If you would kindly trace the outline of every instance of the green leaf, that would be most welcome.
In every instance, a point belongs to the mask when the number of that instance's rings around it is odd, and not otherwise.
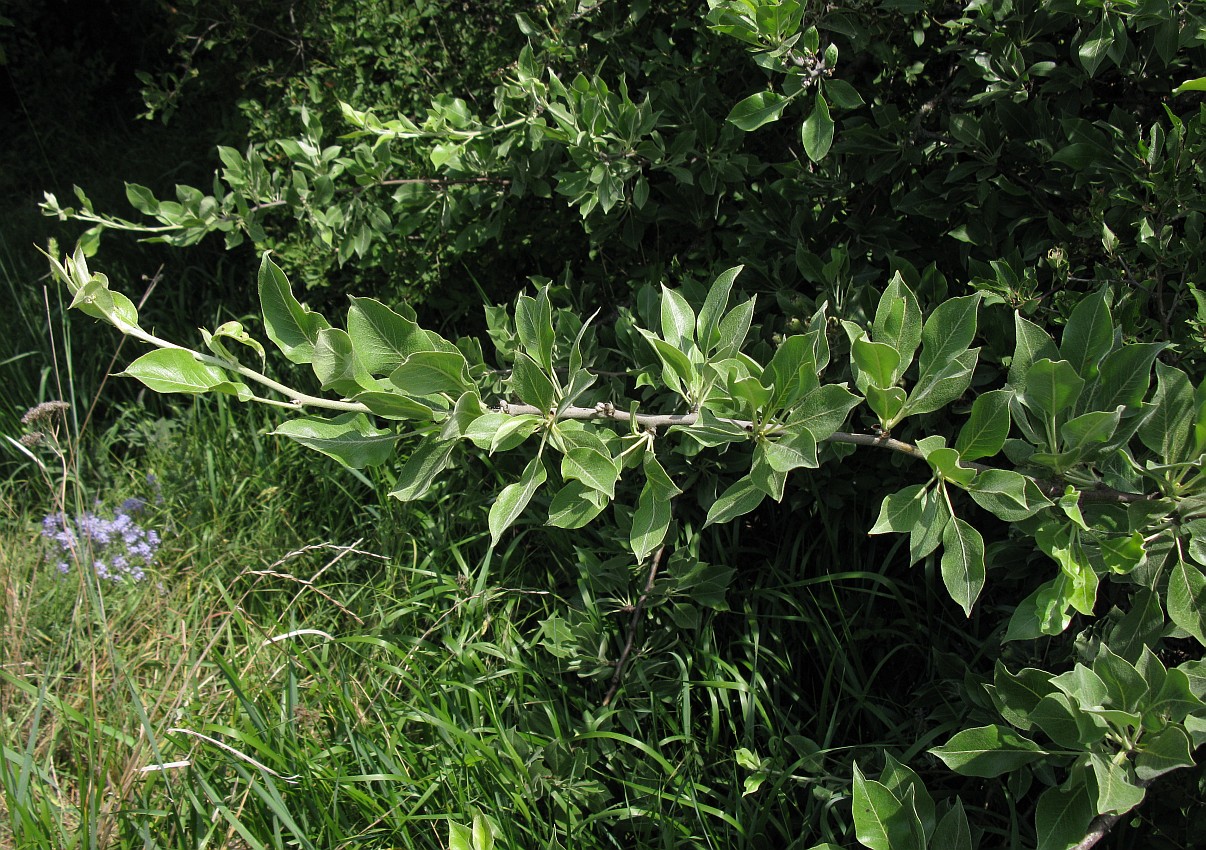
[[[564,454],[574,448],[588,448],[604,454],[610,454],[610,448],[601,435],[606,434],[610,439],[613,435],[611,431],[605,430],[601,432],[594,425],[574,420],[557,420],[550,431],[550,436],[555,447]]]
[[[660,309],[661,336],[666,342],[683,352],[692,344],[696,321],[694,312],[684,297],[678,292],[663,285]]]
[[[65,260],[65,267],[52,260],[52,266],[57,277],[65,282],[73,296],[70,307],[92,317],[109,322],[125,333],[138,327],[138,315],[136,306],[122,293],[110,290],[107,276],[99,273],[89,274],[81,244],[72,258]]]
[[[1035,514],[1040,510],[1053,504],[1042,492],[1032,479],[1011,470],[989,469],[980,472],[968,490],[973,499],[982,507],[1008,522],[1019,522]]]
[[[597,311],[581,323],[570,348],[568,365],[569,369],[569,387],[566,392],[567,403],[572,404],[579,394],[595,382],[595,376],[583,370],[583,342],[588,339],[588,329],[593,335],[592,323],[599,313]]]
[[[911,807],[907,808],[885,785],[873,780],[867,780],[855,762],[853,770],[853,795],[852,804],[857,840],[869,850],[925,850],[924,837],[917,814]]]
[[[762,91],[746,97],[733,107],[726,120],[744,131],[749,132],[778,119],[786,106],[790,103],[790,99],[771,91]]]
[[[1024,388],[1029,370],[1034,362],[1043,359],[1055,361],[1059,359],[1058,351],[1052,338],[1044,329],[1015,313],[1015,347],[1008,374],[1008,383],[1019,393]]]
[[[349,397],[358,393],[362,388],[356,381],[356,364],[349,335],[341,329],[333,328],[325,328],[319,332],[312,354],[312,369],[319,380],[323,389],[331,389]]]
[[[910,530],[910,563],[914,564],[934,551],[940,543],[952,516],[948,501],[940,488],[936,487],[927,491],[923,498],[921,518]]]
[[[962,519],[955,517],[947,524],[943,534],[944,551],[941,561],[941,569],[943,580],[951,597],[962,607],[966,616],[970,617],[970,612],[984,585],[986,576],[983,538],[973,527]]]
[[[1110,647],[1122,657],[1132,661],[1143,674],[1151,692],[1158,691],[1165,675],[1165,668],[1152,654],[1148,647],[1156,645],[1165,632],[1166,620],[1160,596],[1147,588],[1141,588],[1132,593],[1130,610],[1118,621],[1117,627],[1109,632]]]
[[[941,409],[961,397],[970,385],[978,359],[979,348],[964,351],[943,364],[932,364],[932,368],[922,372],[915,387],[910,391],[908,401],[905,408],[909,415],[928,413]]]
[[[1100,362],[1113,346],[1115,329],[1110,310],[1107,292],[1103,289],[1082,298],[1073,310],[1061,337],[1060,358],[1069,362],[1076,373],[1088,381],[1096,376]]]
[[[827,79],[822,82],[823,89],[829,98],[839,109],[854,109],[864,104],[864,100],[853,86],[844,80],[836,79]]]
[[[1196,412],[1193,386],[1185,372],[1157,361],[1155,367],[1157,378],[1157,389],[1152,399],[1152,411],[1138,429],[1139,440],[1166,464],[1191,461],[1192,433]]]
[[[766,496],[765,492],[757,487],[751,477],[747,475],[730,486],[717,499],[709,509],[705,526],[726,522],[750,512],[756,508]]]
[[[410,420],[414,419],[432,421],[435,417],[435,411],[430,407],[393,391],[366,391],[354,395],[351,400],[366,405],[374,415],[393,420]]]
[[[1104,682],[1092,669],[1081,663],[1077,663],[1071,670],[1052,678],[1052,683],[1075,701],[1082,709],[1103,706],[1109,698],[1109,692]]]
[[[688,436],[698,445],[706,447],[714,447],[736,442],[744,442],[749,440],[749,433],[743,428],[730,422],[721,420],[706,407],[700,411],[699,420],[692,426],[683,429],[683,433]]]
[[[654,350],[663,366],[662,376],[665,383],[681,395],[686,396],[697,379],[697,372],[687,355],[675,346],[668,343],[644,329],[639,329],[642,335]]]
[[[1150,386],[1152,365],[1159,353],[1168,346],[1162,343],[1143,343],[1126,345],[1109,353],[1101,363],[1097,382],[1093,385],[1087,404],[1087,409],[1094,410],[1112,411],[1119,406],[1138,410]]]
[[[389,382],[408,395],[418,397],[440,394],[459,395],[473,386],[468,377],[467,360],[459,351],[419,351],[408,356],[389,376]]]
[[[1113,44],[1114,34],[1109,24],[1108,14],[1103,14],[1101,21],[1092,31],[1087,34],[1077,47],[1077,55],[1089,76],[1093,77]]]
[[[1117,655],[1107,646],[1103,644],[1099,649],[1097,658],[1092,661],[1092,669],[1106,686],[1108,695],[1108,705],[1130,711],[1138,709],[1148,695],[1148,685],[1136,667]]]
[[[516,330],[521,344],[528,355],[545,371],[552,371],[552,351],[555,333],[550,302],[546,286],[540,292],[537,298],[521,295],[517,300],[515,315]]]
[[[868,533],[873,535],[891,532],[904,533],[911,531],[921,520],[926,490],[926,486],[918,484],[908,486],[897,492],[889,495],[883,499],[880,512],[876,522]]]
[[[922,317],[917,297],[905,283],[898,270],[879,299],[872,329],[873,338],[876,342],[889,344],[899,353],[899,363],[907,367],[921,341],[922,329]]]
[[[493,850],[495,843],[494,835],[488,818],[481,814],[474,814],[471,837],[472,841],[472,850]]]
[[[939,305],[925,322],[922,333],[922,350],[919,360],[919,370],[921,374],[936,373],[950,361],[958,357],[968,350],[976,332],[978,307],[982,296],[978,294],[949,299]]]
[[[1186,675],[1186,679],[1192,693],[1199,699],[1206,699],[1206,659],[1198,659],[1184,662],[1174,669],[1180,670]]]
[[[900,387],[884,389],[872,384],[863,388],[868,405],[876,415],[883,429],[888,430],[895,425],[901,412],[906,406],[906,392]]]
[[[127,199],[139,212],[149,216],[155,216],[159,210],[159,203],[150,189],[135,183],[126,183],[125,188]]]
[[[818,91],[815,101],[813,111],[803,123],[801,129],[801,138],[807,157],[814,162],[818,162],[826,156],[832,145],[834,137],[834,123],[830,115],[827,103],[822,93]]]
[[[745,778],[743,782],[743,797],[756,793],[769,777],[767,773],[756,773]],[[675,603],[675,607],[671,607],[671,611],[679,610],[677,606],[682,605],[682,603]],[[691,627],[675,622],[680,628]],[[672,612],[671,616],[674,616]]]
[[[1189,734],[1194,750],[1206,742],[1206,719],[1198,716],[1190,716],[1185,719],[1185,731]]]
[[[557,493],[550,502],[548,525],[566,529],[575,529],[585,526],[601,513],[610,502],[605,494],[589,487],[579,481],[568,481]]]
[[[1088,530],[1088,526],[1085,521],[1079,505],[1080,494],[1075,487],[1069,484],[1066,488],[1064,494],[1057,500],[1057,504],[1060,509],[1072,522],[1078,528],[1082,530]]]
[[[1095,603],[1098,580],[1081,542],[1079,531],[1072,524],[1049,521],[1043,523],[1034,533],[1034,538],[1040,549],[1058,563],[1069,584],[1064,590],[1064,600],[1082,614],[1091,615]]]
[[[347,328],[356,357],[366,371],[375,376],[387,376],[407,358],[416,352],[435,350],[426,334],[413,320],[397,313],[385,305],[371,298],[352,297],[348,317]]]
[[[742,747],[735,750],[734,755],[736,761],[739,766],[747,770],[757,771],[761,769],[762,764],[761,760],[756,754],[747,748]]]
[[[1005,726],[989,725],[960,731],[944,745],[928,751],[941,760],[951,769],[963,775],[990,778],[1018,769],[1048,754],[1036,744]]]
[[[1095,810],[1097,814],[1123,814],[1141,803],[1145,795],[1144,789],[1131,783],[1126,768],[1105,758],[1099,753],[1094,752],[1089,755],[1096,786]]]
[[[1200,77],[1183,82],[1171,91],[1173,95],[1177,95],[1190,92],[1206,91],[1206,77]]]
[[[736,306],[724,316],[719,325],[719,337],[721,341],[713,354],[714,360],[722,360],[734,356],[743,346],[752,322],[755,303],[755,298],[751,298]]]
[[[643,463],[646,480],[637,504],[630,533],[630,545],[638,561],[643,562],[647,556],[657,549],[663,542],[671,521],[670,500],[681,492],[673,483],[656,457],[652,452],[646,452]]]
[[[746,414],[753,418],[761,411],[767,410],[772,397],[772,391],[764,386],[756,377],[735,378],[732,372],[726,382],[726,389],[735,401],[743,402],[742,408]]]
[[[448,850],[474,850],[473,843],[473,837],[471,828],[449,820],[449,829]]]
[[[1121,408],[1110,411],[1094,411],[1077,416],[1064,423],[1058,431],[1064,451],[1080,454],[1091,453],[1107,444],[1117,431],[1121,416]]]
[[[546,480],[547,473],[540,457],[536,456],[529,461],[519,481],[508,485],[499,493],[489,511],[488,524],[491,534],[491,546],[497,546],[502,534],[519,518],[538,489]]]
[[[264,254],[258,274],[258,289],[266,333],[291,362],[300,364],[311,363],[313,347],[317,342],[320,331],[331,326],[320,314],[312,312],[299,303],[293,295],[289,282],[283,271],[273,262],[269,254]]]
[[[956,440],[955,447],[962,459],[968,461],[994,456],[1001,450],[1008,435],[1010,427],[1009,403],[1010,393],[1006,390],[994,390],[980,395],[974,400],[968,421],[962,427]]]
[[[808,429],[816,441],[822,441],[830,437],[842,426],[851,410],[862,400],[849,391],[845,385],[833,384],[824,384],[812,390],[803,398],[787,420],[788,428],[800,425]]]
[[[1198,662],[1187,662],[1177,667],[1166,670],[1163,677],[1153,695],[1143,708],[1145,712],[1149,712],[1175,723],[1185,722],[1188,715],[1201,713],[1206,706],[1195,692],[1195,685],[1188,675],[1188,665]]]
[[[384,463],[391,458],[399,436],[391,431],[374,428],[363,413],[346,413],[332,419],[307,418],[287,421],[278,426],[272,433],[276,435],[285,436],[326,455],[353,469],[359,469]]]
[[[459,439],[474,421],[487,413],[476,390],[467,390],[458,397],[451,410],[443,419],[439,437],[446,440]]]
[[[1045,695],[1029,714],[1030,721],[1058,746],[1066,749],[1079,750],[1103,739],[1106,733],[1106,724],[1100,721],[1095,722],[1093,717],[1082,712],[1064,693],[1057,692]]]
[[[968,820],[961,800],[956,798],[955,802],[943,817],[939,820],[931,838],[930,847],[936,850],[974,850]]]
[[[971,485],[978,473],[973,469],[959,465],[960,458],[958,452],[952,448],[940,447],[927,452],[925,459],[937,475],[942,479],[964,487]]]
[[[885,765],[879,780],[892,794],[904,803],[910,796],[924,836],[932,834],[935,826],[935,806],[934,801],[916,772],[906,765],[900,763],[887,752],[884,756]]]
[[[775,351],[770,361],[763,370],[759,380],[765,386],[773,388],[769,407],[775,410],[792,407],[807,393],[819,386],[815,358],[814,331],[806,335],[793,335],[784,340]]]
[[[892,346],[885,343],[875,342],[863,338],[854,341],[851,348],[852,357],[859,370],[860,387],[871,385],[884,389],[891,388],[899,377],[898,370],[901,364],[900,354]]]
[[[798,468],[818,468],[817,446],[815,440],[807,429],[798,426],[787,431],[776,441],[763,440],[759,445],[772,469],[778,472],[786,473]]]
[[[400,470],[394,488],[389,495],[402,501],[409,501],[421,498],[428,492],[438,476],[449,464],[453,450],[456,445],[455,441],[423,440],[417,447]]]
[[[1189,541],[1188,550],[1190,557],[1200,565],[1206,565],[1206,518],[1198,518],[1183,524],[1182,531],[1189,531]]]
[[[1033,726],[1031,714],[1043,698],[1055,690],[1055,686],[1049,684],[1053,674],[1036,668],[1024,668],[1015,674],[1011,673],[999,659],[995,666],[993,699],[1002,715],[1007,721],[1025,731]]]
[[[615,499],[615,485],[619,477],[619,468],[610,456],[589,448],[574,448],[564,455],[561,464],[561,474],[564,480],[578,480],[587,486],[605,494],[610,499]]]
[[[265,359],[265,352],[263,346],[248,334],[241,323],[237,321],[228,321],[216,328],[212,333],[204,329],[201,330],[202,336],[210,350],[221,358],[234,364],[238,364],[238,359],[225,347],[224,340],[231,340],[249,348],[256,352],[261,362]]]
[[[1141,743],[1141,749],[1135,759],[1135,774],[1140,780],[1149,781],[1175,769],[1194,765],[1191,742],[1185,731],[1180,726],[1170,725],[1157,732],[1145,735]]]
[[[1087,788],[1082,781],[1070,787],[1067,783],[1063,786],[1049,788],[1040,796],[1036,809],[1037,850],[1066,850],[1078,843],[1085,837],[1090,823],[1095,815],[1095,808]]]
[[[808,336],[814,340],[814,348],[813,359],[816,365],[816,370],[818,374],[828,367],[831,357],[831,352],[827,336],[830,323],[827,314],[828,302],[823,302],[807,322]]]
[[[1084,389],[1085,382],[1066,360],[1053,361],[1044,358],[1034,362],[1027,373],[1022,396],[1023,403],[1032,410],[1053,418],[1074,405]]]
[[[1059,576],[1042,584],[1017,606],[1007,627],[1005,641],[1030,640],[1046,635],[1061,634],[1071,621],[1068,598],[1070,583],[1068,577],[1061,572]]]
[[[117,376],[135,378],[155,392],[195,394],[214,391],[237,396],[243,402],[253,397],[250,389],[242,383],[232,382],[226,372],[220,368],[199,362],[187,350],[173,349],[156,349],[141,356]]]
[[[492,412],[476,417],[464,430],[460,436],[473,442],[478,448],[486,449],[492,454],[497,451],[508,451],[517,447],[539,428],[543,418],[535,415],[517,415]]]
[[[709,355],[721,341],[719,331],[720,320],[727,306],[733,284],[745,266],[736,266],[721,273],[713,282],[698,316],[696,324],[696,341],[705,355]]]
[[[509,383],[513,391],[524,403],[532,405],[546,413],[552,410],[556,399],[556,389],[550,377],[533,358],[522,352],[515,356],[513,371]]]
[[[755,449],[749,476],[757,488],[776,501],[782,501],[786,482],[786,472],[778,470],[773,466],[768,458],[768,447],[773,450],[779,448],[774,444],[764,440],[759,442]]]
[[[1199,643],[1206,644],[1206,578],[1196,566],[1179,559],[1169,578],[1166,605],[1170,619],[1196,639]]]

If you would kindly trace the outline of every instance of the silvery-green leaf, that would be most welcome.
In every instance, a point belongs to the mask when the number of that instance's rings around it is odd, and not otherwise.
[[[199,362],[192,354],[182,349],[156,349],[141,356],[128,366],[118,377],[134,377],[155,392],[196,394],[214,391],[237,396],[242,402],[253,398],[250,389],[242,383],[232,381],[225,371],[215,366]]]
[[[347,413],[331,419],[307,418],[283,422],[271,433],[288,437],[308,447],[324,454],[351,468],[356,469],[382,464],[391,457],[399,437],[395,432],[374,428],[365,415],[357,413]]]
[[[259,297],[267,335],[280,349],[291,362],[301,364],[311,362],[313,350],[320,331],[330,327],[325,318],[300,304],[293,295],[289,281],[283,272],[266,253],[262,259],[258,277]]]
[[[534,457],[528,463],[519,481],[507,486],[499,493],[489,511],[488,524],[491,535],[491,545],[496,547],[503,533],[520,517],[538,489],[546,481],[547,473],[540,457]]]

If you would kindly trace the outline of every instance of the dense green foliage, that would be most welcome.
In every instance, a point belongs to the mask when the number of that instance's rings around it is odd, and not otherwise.
[[[51,262],[77,309],[152,347],[124,369],[152,390],[267,403],[274,432],[320,453],[312,463],[349,492],[391,548],[447,537],[409,569],[350,577],[319,594],[338,611],[291,607],[275,621],[289,683],[253,672],[255,613],[231,599],[226,620],[247,632],[245,670],[214,660],[236,700],[192,727],[146,712],[139,719],[154,764],[196,744],[199,725],[222,737],[167,798],[149,783],[130,790],[117,835],[148,836],[148,809],[170,825],[166,846],[184,845],[211,813],[253,846],[329,846],[356,839],[418,846],[750,846],[908,848],[1186,846],[1202,841],[1195,748],[1206,739],[1206,521],[1203,234],[1206,218],[1206,11],[1191,2],[804,3],[790,0],[636,3],[450,4],[310,4],[225,11],[220,28],[188,5],[176,27],[185,71],[142,76],[148,112],[175,121],[194,89],[257,88],[239,103],[246,140],[217,148],[221,166],[204,188],[125,186],[139,219],[111,215],[78,190],[74,208],[47,194],[44,213],[88,226],[76,250]],[[97,272],[117,230],[180,249],[211,241],[259,259],[257,315],[215,322],[196,345],[157,329]],[[37,752],[37,712],[3,779],[14,833],[32,840],[52,822],[28,805]],[[311,684],[327,724],[306,736],[290,721]],[[292,31],[242,65],[229,60],[254,33]],[[52,708],[46,685],[5,677]],[[332,793],[355,802],[343,815],[322,808]],[[323,638],[322,649],[285,650],[301,635]],[[465,306],[486,297],[484,326]]]

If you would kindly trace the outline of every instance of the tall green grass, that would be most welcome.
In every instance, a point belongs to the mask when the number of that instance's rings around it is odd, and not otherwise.
[[[637,627],[615,701],[602,705],[646,577],[602,531],[561,532],[528,524],[491,552],[484,529],[488,503],[473,478],[507,472],[478,466],[442,484],[429,502],[403,505],[383,498],[390,470],[369,479],[270,435],[276,415],[214,399],[145,402],[128,386],[99,380],[115,353],[80,343],[90,331],[62,320],[53,293],[28,308],[35,279],[5,272],[6,287],[28,300],[19,346],[37,354],[5,361],[11,383],[0,424],[7,460],[0,481],[0,847],[444,848],[461,825],[489,824],[502,848],[800,847],[847,840],[852,825],[847,797],[852,762],[876,768],[886,751],[926,772],[924,749],[958,725],[965,696],[941,690],[973,669],[984,638],[944,607],[932,567],[904,572],[897,550],[870,545],[862,532],[872,511],[853,488],[840,508],[808,493],[747,523],[694,534],[667,561]],[[148,501],[140,521],[161,531],[165,541],[145,582],[116,584],[98,579],[84,552],[60,576],[39,533],[42,516],[111,506],[130,496]],[[55,450],[17,450],[22,409],[54,396],[71,402]],[[698,605],[699,582],[719,578],[724,604]]]
[[[81,444],[108,452],[103,488],[80,479],[67,488],[78,505],[147,492],[146,472],[153,472],[164,499],[147,517],[168,535],[154,576],[142,584],[116,587],[96,580],[82,563],[67,578],[55,575],[38,551],[37,523],[50,501],[7,490],[0,578],[6,602],[0,666],[0,714],[3,718],[3,826],[14,845],[37,847],[446,847],[450,826],[485,816],[503,847],[802,847],[847,836],[850,810],[843,803],[852,759],[887,749],[907,759],[942,729],[928,722],[934,696],[900,679],[939,662],[922,636],[925,599],[891,573],[891,552],[873,564],[860,544],[836,552],[814,533],[789,535],[774,552],[733,530],[700,541],[701,550],[723,553],[745,578],[728,592],[728,610],[707,612],[686,635],[672,620],[670,603],[651,605],[615,704],[599,704],[628,622],[592,590],[591,538],[578,536],[578,550],[532,529],[491,554],[481,534],[481,497],[458,487],[419,507],[383,504],[363,482],[261,432],[267,423],[218,403],[191,405],[167,426],[133,411]],[[570,663],[551,641],[548,623],[558,617],[595,623],[597,664]],[[951,634],[950,652],[973,652],[970,640]],[[628,576],[634,594],[643,577]]]

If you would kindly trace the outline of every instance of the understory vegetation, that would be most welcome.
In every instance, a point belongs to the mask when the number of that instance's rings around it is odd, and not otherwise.
[[[6,307],[0,358],[0,848],[764,848],[906,850],[1180,848],[1206,845],[1206,776],[1196,750],[1206,739],[1206,348],[1206,8],[1172,0],[852,0],[844,5],[797,0],[341,0],[0,3],[0,275]]]

